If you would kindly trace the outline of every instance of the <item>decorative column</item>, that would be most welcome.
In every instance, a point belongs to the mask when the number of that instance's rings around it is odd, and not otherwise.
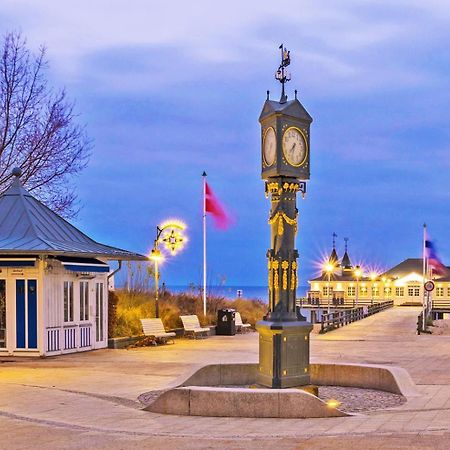
[[[296,302],[296,292],[298,284],[297,264],[298,252],[295,248],[295,239],[298,229],[298,211],[296,207],[296,200],[297,192],[305,193],[306,183],[293,178],[279,177],[273,177],[266,182],[266,193],[271,199],[271,208],[269,222],[271,229],[271,248],[267,251],[268,267],[269,311],[264,320],[257,323],[257,329],[259,333],[259,353],[258,382],[263,385],[274,388],[284,388],[305,385],[310,383],[309,367],[309,337],[312,327],[297,311]]]

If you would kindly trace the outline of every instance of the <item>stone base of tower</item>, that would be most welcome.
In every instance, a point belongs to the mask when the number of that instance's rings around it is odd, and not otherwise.
[[[310,384],[309,361],[309,355],[310,341],[309,336],[313,326],[309,323],[305,321],[289,321],[283,322],[262,320],[256,324],[256,328],[259,333],[259,362],[257,378],[257,383],[270,388],[286,388],[306,385]]]

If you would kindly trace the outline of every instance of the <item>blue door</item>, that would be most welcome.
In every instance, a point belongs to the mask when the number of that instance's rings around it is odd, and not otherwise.
[[[21,349],[37,349],[37,280],[16,280],[16,348]]]
[[[28,280],[27,298],[28,302],[28,309],[27,313],[28,319],[27,323],[28,333],[28,349],[37,349],[37,280]]]
[[[25,280],[16,280],[16,348],[26,348],[26,334],[25,305]]]

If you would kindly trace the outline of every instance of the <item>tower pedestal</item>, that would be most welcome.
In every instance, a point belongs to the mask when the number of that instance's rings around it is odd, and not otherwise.
[[[306,385],[310,384],[309,361],[309,335],[313,327],[311,324],[305,321],[278,321],[262,320],[256,324],[256,328],[259,333],[259,363],[257,379],[259,384],[272,388],[286,388]]]

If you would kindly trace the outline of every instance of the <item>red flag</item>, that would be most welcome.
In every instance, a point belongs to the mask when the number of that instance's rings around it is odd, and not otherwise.
[[[217,227],[222,229],[226,229],[231,223],[230,218],[220,201],[215,196],[207,182],[205,180],[205,212],[211,214],[214,220]]]

